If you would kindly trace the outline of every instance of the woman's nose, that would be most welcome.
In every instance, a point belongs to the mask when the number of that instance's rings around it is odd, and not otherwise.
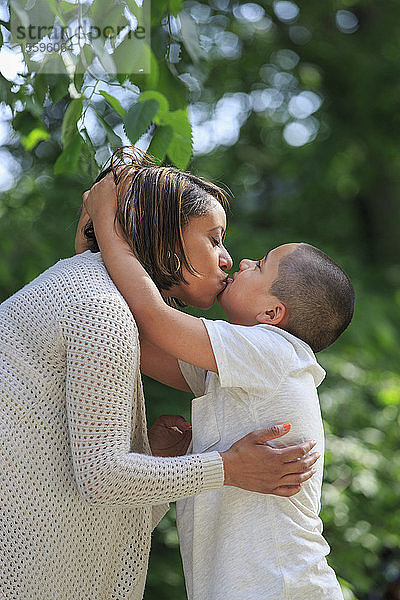
[[[222,270],[227,270],[231,268],[233,264],[233,261],[226,248],[223,248],[223,250],[220,256],[220,261],[219,265]]]

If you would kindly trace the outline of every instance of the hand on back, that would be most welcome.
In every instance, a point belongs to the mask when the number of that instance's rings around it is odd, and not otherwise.
[[[318,453],[308,454],[315,445],[316,441],[309,441],[293,446],[282,448],[276,448],[269,446],[267,442],[288,433],[290,426],[276,425],[269,428],[252,432],[239,440],[228,450],[220,454],[224,460],[225,480],[225,485],[229,485],[252,491],[289,497],[299,492],[302,483],[308,480],[316,471],[311,467],[319,457]]]

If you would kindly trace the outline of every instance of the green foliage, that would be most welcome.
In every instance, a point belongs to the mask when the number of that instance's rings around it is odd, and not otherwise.
[[[22,167],[14,186],[0,198],[0,294],[3,299],[61,257],[72,254],[74,231],[83,191],[88,188],[111,151],[123,143],[123,124],[131,142],[146,145],[154,156],[185,170],[192,155],[192,133],[188,115],[189,99],[192,126],[198,127],[195,139],[199,147],[190,168],[202,176],[229,187],[233,195],[227,244],[236,264],[243,256],[260,257],[270,248],[287,241],[303,240],[325,249],[352,276],[357,292],[357,309],[353,324],[337,343],[318,357],[328,374],[319,391],[326,432],[325,480],[322,506],[325,534],[332,548],[329,559],[343,583],[345,600],[395,600],[400,580],[400,528],[398,502],[400,491],[400,454],[398,438],[400,419],[400,262],[400,203],[399,88],[398,1],[388,0],[383,4],[360,0],[326,3],[316,0],[302,3],[289,19],[278,12],[277,2],[245,3],[152,0],[151,45],[142,47],[151,72],[132,73],[138,57],[126,54],[125,71],[96,80],[89,71],[97,52],[86,44],[67,70],[61,57],[54,57],[60,74],[51,74],[44,64],[12,83],[0,74],[0,99],[11,109],[14,135],[5,146]],[[152,557],[146,599],[179,600],[185,597],[172,510],[154,534]],[[175,412],[190,419],[190,396],[145,380],[149,423],[161,412]],[[60,10],[67,21],[72,4],[48,2],[51,11]],[[113,5],[96,0],[101,20]],[[209,318],[224,318],[218,305],[208,312]],[[304,133],[303,143],[289,135],[292,131]],[[35,9],[42,10],[47,0],[41,0]],[[136,3],[126,2],[134,13]],[[113,50],[123,54],[123,46]]]
[[[125,117],[126,112],[118,100],[103,90],[104,91],[100,91],[100,93],[106,100],[119,116],[123,118]]]
[[[149,128],[154,119],[155,116],[159,109],[158,101],[150,99],[133,105],[129,110],[124,120],[124,125],[125,131],[129,138],[134,142],[138,140]]]

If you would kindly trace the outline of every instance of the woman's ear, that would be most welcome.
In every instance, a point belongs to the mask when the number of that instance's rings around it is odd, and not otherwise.
[[[286,306],[283,303],[279,302],[276,305],[269,309],[267,309],[263,312],[256,315],[256,319],[258,323],[264,324],[277,325],[281,324],[287,312]]]

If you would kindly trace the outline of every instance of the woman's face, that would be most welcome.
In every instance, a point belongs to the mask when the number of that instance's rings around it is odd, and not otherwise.
[[[224,210],[217,200],[211,199],[210,204],[210,209],[204,216],[191,218],[183,233],[186,250],[189,260],[201,277],[197,277],[188,272],[183,266],[182,272],[187,284],[183,283],[172,287],[167,292],[168,296],[177,298],[190,305],[205,309],[209,308],[214,304],[216,296],[226,288],[227,270],[231,268],[233,263],[229,254],[223,245],[223,240],[226,228],[226,215]]]

